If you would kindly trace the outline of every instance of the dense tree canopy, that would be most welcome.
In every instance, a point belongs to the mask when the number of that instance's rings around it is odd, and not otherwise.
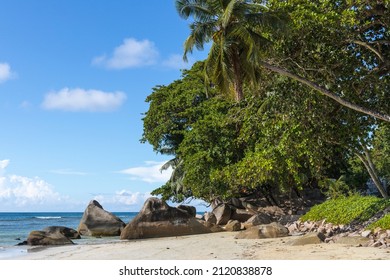
[[[166,199],[182,200],[190,196],[210,201],[244,195],[255,191],[272,200],[276,194],[293,192],[298,194],[303,191],[321,187],[325,193],[343,193],[346,186],[352,191],[363,191],[365,181],[371,177],[382,196],[388,197],[384,181],[390,182],[390,139],[388,119],[390,109],[389,86],[389,1],[369,1],[365,0],[345,1],[328,0],[264,1],[244,1],[182,0],[176,1],[179,14],[186,18],[193,16],[195,21],[190,25],[190,35],[185,44],[185,52],[192,51],[193,47],[201,48],[206,41],[213,40],[213,45],[206,61],[197,63],[189,70],[183,71],[182,78],[166,86],[156,86],[146,100],[151,105],[145,116],[143,142],[149,142],[157,152],[174,157],[166,164],[175,170],[169,182],[154,192]],[[246,70],[239,75],[241,93],[237,94],[236,63]],[[273,25],[275,17],[283,21],[283,32],[273,32]],[[236,93],[235,101],[226,97],[226,88],[233,88]],[[248,31],[253,37],[242,36]]]

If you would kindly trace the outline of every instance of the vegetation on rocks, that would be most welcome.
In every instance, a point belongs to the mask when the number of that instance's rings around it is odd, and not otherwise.
[[[326,220],[326,222],[341,225],[347,225],[355,221],[363,222],[366,221],[378,212],[390,206],[390,200],[386,200],[381,198],[370,196],[361,196],[356,194],[348,197],[339,197],[335,199],[331,199],[321,204],[315,206],[310,209],[311,210],[301,217],[301,221],[317,221]]]
[[[373,230],[377,228],[386,229],[390,229],[390,214],[388,214],[384,216],[384,217],[369,225],[367,228]]]

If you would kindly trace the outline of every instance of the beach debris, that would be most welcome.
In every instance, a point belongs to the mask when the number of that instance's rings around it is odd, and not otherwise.
[[[122,231],[120,237],[122,239],[134,239],[159,237],[178,236],[196,234],[211,233],[212,231],[195,218],[186,212],[175,207],[171,207],[164,201],[155,197],[151,197],[146,200],[142,208],[138,214]]]
[[[104,210],[97,200],[92,200],[88,205],[82,217],[77,230],[81,235],[92,236],[119,236],[122,230],[125,226],[125,223],[120,219],[110,212]]]

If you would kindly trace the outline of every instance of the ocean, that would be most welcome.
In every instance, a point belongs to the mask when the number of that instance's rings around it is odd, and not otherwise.
[[[76,231],[84,212],[21,212],[17,213],[5,212],[0,212],[0,259],[6,259],[10,256],[21,253],[27,253],[28,246],[14,246],[26,240],[30,232],[34,230],[41,230],[49,226],[63,226],[75,229]],[[83,237],[80,239],[71,240],[76,244],[86,244],[107,242],[116,240],[120,237],[106,237],[100,238],[81,236]],[[130,221],[139,213],[136,212],[112,212],[126,224]]]

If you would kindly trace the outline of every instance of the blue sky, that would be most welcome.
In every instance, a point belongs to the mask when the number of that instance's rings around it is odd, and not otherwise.
[[[149,144],[141,144],[142,128],[142,115],[148,108],[145,98],[151,93],[153,86],[167,84],[181,77],[180,69],[187,68],[195,61],[206,57],[205,52],[196,52],[187,65],[182,62],[183,43],[188,34],[188,23],[177,15],[173,0],[154,0],[150,1],[132,0],[55,0],[30,1],[26,0],[0,0],[0,211],[83,211],[91,199],[97,199],[108,211],[137,211],[152,190],[164,183],[169,176],[169,172],[159,173],[159,166],[169,158],[157,155]]]

